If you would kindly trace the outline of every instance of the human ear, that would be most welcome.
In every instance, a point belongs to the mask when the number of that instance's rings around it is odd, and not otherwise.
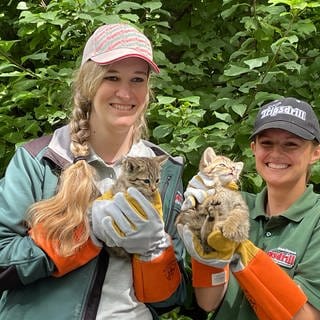
[[[255,155],[256,147],[255,141],[253,141],[250,143],[250,147],[254,155]]]
[[[320,159],[320,145],[318,145],[314,147],[312,152],[311,161],[310,159],[310,164],[314,164],[316,162]]]

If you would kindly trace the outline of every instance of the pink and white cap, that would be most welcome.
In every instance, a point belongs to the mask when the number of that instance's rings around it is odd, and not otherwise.
[[[148,38],[144,34],[128,24],[121,23],[117,24],[109,24],[99,27],[91,36],[86,43],[83,54],[81,65],[82,65],[89,60],[91,60],[99,64],[109,64],[130,57],[136,57],[145,60],[156,73],[160,72],[159,68],[153,60],[153,56],[151,44]]]

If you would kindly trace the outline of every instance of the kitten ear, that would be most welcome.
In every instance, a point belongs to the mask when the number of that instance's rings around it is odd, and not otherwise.
[[[208,166],[213,160],[216,156],[216,154],[212,147],[208,147],[208,149],[207,147],[203,153],[201,160],[201,162],[205,165],[203,166]]]
[[[156,158],[160,166],[163,165],[164,162],[168,160],[169,156],[167,155],[159,155],[161,156],[156,156]]]
[[[132,157],[126,157],[122,162],[123,169],[127,172],[131,172],[134,171],[134,170],[136,166],[135,159]]]

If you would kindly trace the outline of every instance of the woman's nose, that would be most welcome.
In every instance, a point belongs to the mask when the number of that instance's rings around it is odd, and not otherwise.
[[[278,154],[282,153],[283,150],[282,149],[281,145],[277,144],[274,144],[271,149],[271,153],[274,154]]]
[[[131,89],[129,85],[122,83],[124,84],[120,84],[116,91],[116,95],[121,98],[125,98],[126,99],[130,98],[131,93]]]

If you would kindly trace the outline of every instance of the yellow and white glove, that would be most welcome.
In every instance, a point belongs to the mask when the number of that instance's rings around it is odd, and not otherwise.
[[[184,193],[184,201],[181,210],[186,210],[192,208],[196,206],[196,204],[201,204],[205,200],[207,196],[215,193],[214,184],[216,183],[205,175],[199,172],[194,176],[193,176],[189,182],[187,187]],[[232,190],[238,190],[238,186],[235,182],[231,181],[225,186]]]
[[[165,232],[164,228],[161,198],[159,192],[156,193],[153,203],[149,202],[139,191],[134,188],[129,188],[126,193],[117,193],[110,201],[110,194],[104,195],[93,203],[92,210],[92,217],[93,231],[96,237],[110,245],[121,247],[134,256],[132,260],[135,294],[139,301],[146,302],[158,302],[166,299],[171,296],[178,287],[181,280],[180,270],[175,255],[170,236]],[[158,290],[153,290],[155,286]]]
[[[178,224],[177,227],[178,232],[184,244],[187,251],[191,257],[192,269],[192,283],[194,287],[208,287],[221,285],[225,284],[228,280],[229,276],[229,264],[232,258],[232,252],[231,254],[227,248],[227,252],[222,251],[220,252],[212,252],[208,253],[204,252],[203,248],[199,240],[192,232],[187,225]]]
[[[162,207],[159,193],[157,193],[154,204],[150,203],[136,188],[129,188],[127,193],[117,193],[112,200],[98,200],[94,202],[92,209],[92,214],[93,230],[95,235],[109,246],[116,246],[124,248],[128,253],[140,255],[142,259],[152,259],[170,246],[170,237],[165,233],[162,217]]]
[[[261,320],[287,320],[292,319],[297,312],[307,301],[307,297],[294,281],[277,265],[272,260],[264,251],[254,245],[250,240],[246,240],[240,243],[235,242],[224,237],[220,231],[214,231],[207,238],[208,243],[222,260],[231,260],[230,265],[230,269],[240,285],[257,316]]]
[[[206,197],[211,184],[213,182],[209,180],[200,173],[198,172],[199,173],[194,176],[193,176],[189,182],[187,187],[184,193],[184,199],[185,199],[182,205],[181,210],[187,210],[187,209],[195,207],[197,203],[202,203]]]

